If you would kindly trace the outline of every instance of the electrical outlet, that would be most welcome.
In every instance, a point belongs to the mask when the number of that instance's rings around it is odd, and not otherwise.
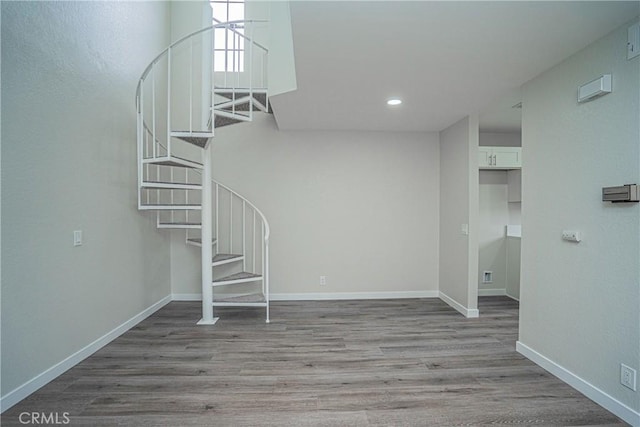
[[[621,384],[626,387],[636,392],[636,370],[625,365],[621,363],[620,380]]]
[[[484,271],[483,274],[483,283],[493,283],[492,276],[492,271]]]
[[[326,285],[326,276],[320,276],[320,285],[322,286]]]
[[[576,230],[563,230],[562,233],[562,239],[567,241],[579,243],[582,239],[582,234],[580,231]]]

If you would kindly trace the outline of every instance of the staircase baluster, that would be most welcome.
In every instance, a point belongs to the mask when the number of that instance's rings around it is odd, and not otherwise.
[[[215,28],[211,30],[211,50],[210,48],[211,56],[210,83],[210,87],[209,88],[211,96],[210,105],[209,119],[211,124],[211,128],[212,134],[215,128],[214,117],[215,88]]]
[[[263,264],[262,273],[263,279],[262,284],[263,292],[266,302],[266,323],[270,323],[270,310],[269,303],[270,299],[269,282],[269,242],[266,237],[264,233],[264,228],[265,226],[263,218],[262,225],[263,247]]]
[[[224,86],[227,87],[227,73],[229,68],[228,65],[228,35],[229,31],[228,24],[227,24],[222,28],[225,28],[224,32],[225,34],[224,55],[225,64],[224,69]]]
[[[174,206],[174,189],[170,189],[170,204]],[[174,167],[170,167],[170,182],[174,182]],[[176,211],[172,210],[170,212],[171,222],[175,222],[175,212]]]
[[[167,156],[171,157],[172,153],[171,148],[171,100],[172,99],[171,95],[172,65],[172,48],[169,46],[167,56]]]
[[[156,156],[156,114],[155,109],[156,111],[155,92],[155,63],[152,69],[152,156],[155,160]]]
[[[145,176],[146,176],[148,180],[149,175],[150,177],[150,173],[149,170],[150,166],[151,165],[147,164],[145,166],[146,171]],[[146,203],[149,204],[150,202],[150,191],[148,190],[145,191],[146,195]]]
[[[233,192],[229,190],[229,202],[230,206],[229,221],[230,225],[229,242],[229,254],[233,253]]]
[[[244,198],[242,201],[242,244],[243,266],[243,271],[246,271],[246,265],[245,246],[245,239],[246,217],[246,204]]]
[[[256,232],[255,234],[256,228],[256,212],[254,208],[253,210],[253,214],[252,235],[252,272],[255,273],[256,271]]]
[[[189,132],[192,133],[193,131],[193,61],[194,63],[193,54],[193,38],[190,38],[190,57],[189,66],[190,70],[189,77],[189,87],[190,85],[189,94]]]
[[[185,204],[189,205],[189,190],[184,189],[185,199]],[[185,222],[189,223],[189,210],[185,210]],[[188,183],[188,170],[189,169],[185,168],[185,183]]]
[[[252,121],[253,118],[253,76],[252,72],[253,66],[252,67],[253,61],[253,37],[254,33],[253,30],[253,23],[249,23],[249,31],[250,35],[249,42],[249,61],[248,66],[249,86],[249,116]]]
[[[219,213],[220,209],[219,202],[219,184],[216,183],[215,186],[215,235],[217,244],[216,247],[216,252],[218,252],[220,246],[219,237]],[[204,176],[202,179],[204,184]]]

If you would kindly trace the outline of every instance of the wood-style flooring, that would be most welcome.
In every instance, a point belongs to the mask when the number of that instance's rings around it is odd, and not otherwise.
[[[264,324],[264,309],[218,309],[221,319],[214,327],[196,326],[201,304],[194,302],[173,302],[2,415],[2,426],[22,425],[18,419],[20,412],[68,412],[70,425],[85,426],[383,426],[534,425],[538,426],[625,425],[622,421],[514,351],[518,330],[518,303],[506,297],[482,297],[479,304],[481,318],[466,319],[438,299],[290,302],[272,303],[272,324]]]

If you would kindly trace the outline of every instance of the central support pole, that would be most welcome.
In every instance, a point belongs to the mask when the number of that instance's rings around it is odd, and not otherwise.
[[[212,172],[211,145],[209,142],[203,151],[202,192],[202,198],[201,222],[202,226],[201,233],[202,244],[201,249],[202,279],[202,319],[196,324],[201,325],[212,325],[216,323],[218,319],[213,317],[213,298],[212,275],[212,260],[213,256],[212,245],[213,231],[212,220]]]

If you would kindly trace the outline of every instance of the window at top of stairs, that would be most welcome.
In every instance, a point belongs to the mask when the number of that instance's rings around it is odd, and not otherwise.
[[[240,23],[229,26],[229,28],[222,28],[214,30],[214,72],[240,72],[244,71],[244,25]],[[212,19],[214,24],[245,20],[245,5],[244,0],[211,0],[210,2],[212,9]]]

